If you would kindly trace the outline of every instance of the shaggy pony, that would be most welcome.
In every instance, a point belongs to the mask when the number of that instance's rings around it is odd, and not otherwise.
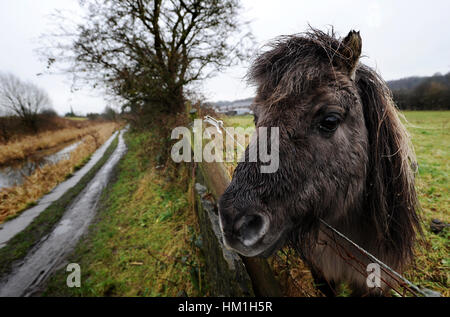
[[[377,289],[369,289],[366,284],[366,276],[360,274],[336,253],[336,242],[321,224],[321,218],[400,273],[412,258],[416,232],[420,232],[419,218],[416,212],[418,206],[414,183],[415,158],[407,132],[401,122],[390,91],[383,80],[370,68],[360,63],[361,39],[359,32],[352,31],[343,39],[337,39],[335,35],[312,29],[308,32],[279,38],[269,45],[267,50],[256,58],[248,74],[249,80],[257,86],[257,94],[253,106],[256,127],[280,127],[279,151],[280,167],[276,173],[262,175],[258,168],[264,163],[245,160],[238,164],[230,184],[218,203],[225,245],[246,256],[268,256],[284,245],[289,244],[297,249],[310,266],[315,276],[323,278],[331,285],[345,281],[352,286],[356,294],[378,294],[388,286],[384,283]],[[353,257],[366,266],[371,261],[354,251]],[[386,282],[389,277],[382,276]],[[245,158],[249,155],[247,148]]]

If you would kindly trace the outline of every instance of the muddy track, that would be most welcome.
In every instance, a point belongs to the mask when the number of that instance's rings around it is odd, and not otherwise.
[[[52,232],[43,238],[28,252],[27,256],[18,263],[15,264],[11,273],[0,281],[0,296],[30,296],[39,290],[40,287],[72,251],[81,237],[86,231],[94,217],[98,202],[103,191],[111,177],[114,168],[126,151],[126,146],[123,137],[124,129],[119,133],[119,139],[117,147],[108,160],[89,183],[86,187],[76,198],[67,209],[62,217]]]

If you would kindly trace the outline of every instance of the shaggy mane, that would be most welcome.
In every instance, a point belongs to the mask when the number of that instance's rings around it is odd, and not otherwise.
[[[368,131],[369,149],[369,164],[365,188],[365,201],[362,212],[368,224],[376,228],[376,239],[381,253],[388,252],[396,254],[396,267],[403,267],[412,257],[416,232],[421,232],[420,222],[416,211],[419,207],[414,186],[414,176],[415,156],[406,130],[399,119],[399,114],[386,83],[371,68],[359,63],[356,69],[355,84],[362,102],[365,122]],[[256,58],[247,76],[248,80],[258,86],[258,92],[265,105],[271,106],[289,97],[298,96],[326,82],[334,81],[339,70],[339,60],[344,57],[338,53],[343,41],[336,37],[333,29],[329,35],[315,28],[307,32],[288,36],[281,36],[268,45],[269,49]]]
[[[329,75],[331,66],[335,78],[334,66],[337,66],[339,58],[346,58],[339,53],[339,49],[343,45],[340,40],[336,38],[333,29],[329,35],[322,31],[312,28],[307,32],[286,36],[280,36],[266,46],[267,50],[256,58],[247,75],[247,79],[251,84],[255,84],[262,95],[269,100],[269,104],[273,104],[278,102],[283,99],[293,95],[303,93],[321,84],[322,82],[330,80]]]

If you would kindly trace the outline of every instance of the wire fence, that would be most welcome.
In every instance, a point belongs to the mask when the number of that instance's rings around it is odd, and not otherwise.
[[[379,275],[374,270],[375,277],[379,278],[390,289],[398,296],[431,297],[440,296],[440,294],[426,289],[422,289],[417,286],[366,250],[354,242],[345,235],[319,217],[319,220],[322,225],[319,230],[329,239],[332,245],[328,244],[335,254],[357,272],[365,278],[368,276],[367,267],[367,262],[371,263],[376,263],[380,268]],[[224,126],[222,121],[208,115],[204,117],[204,121],[216,127],[219,133],[222,133],[221,129],[230,136],[243,151],[245,147],[237,141],[234,135],[230,134]],[[303,289],[296,283],[294,278],[290,276],[294,283],[294,287],[296,287],[300,293],[308,297],[313,296]],[[382,295],[386,295],[384,289],[380,286],[376,286]],[[349,246],[354,250],[349,250]],[[361,257],[368,261],[363,261]],[[384,278],[382,275],[388,276]]]

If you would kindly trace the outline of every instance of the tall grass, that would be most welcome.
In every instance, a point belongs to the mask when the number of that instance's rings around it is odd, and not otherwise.
[[[68,159],[62,160],[55,164],[50,164],[41,168],[37,168],[30,176],[26,177],[24,182],[20,185],[0,190],[0,224],[6,220],[16,216],[22,211],[35,203],[35,201],[53,189],[59,183],[67,178],[76,169],[80,167],[80,164],[86,163],[88,157],[102,144],[107,140],[118,127],[117,123],[105,123],[92,126],[84,136],[81,143],[70,155]],[[58,137],[63,138],[60,134]]]
[[[207,284],[204,278],[204,261],[199,248],[202,242],[198,235],[198,226],[189,199],[189,184],[190,171],[186,165],[177,165],[167,161],[163,169],[157,168],[159,164],[155,158],[160,154],[162,142],[159,135],[151,131],[136,131],[125,134],[128,151],[119,164],[116,176],[103,195],[103,201],[97,214],[97,221],[92,225],[86,238],[80,241],[74,254],[67,261],[79,263],[83,270],[83,281],[80,288],[67,288],[65,282],[67,275],[63,268],[50,279],[45,296],[176,296],[184,294],[188,296],[201,296],[207,294]]]
[[[37,151],[51,148],[63,143],[82,138],[88,135],[94,135],[106,125],[115,125],[112,123],[99,123],[81,128],[66,128],[55,131],[48,131],[23,137],[19,140],[0,145],[0,165],[6,165],[10,162],[17,160],[22,160],[26,158]]]
[[[65,210],[82,191],[94,177],[111,156],[117,147],[118,143],[118,137],[117,135],[105,151],[102,156],[87,173],[83,175],[76,185],[68,190],[59,198],[51,203],[22,231],[9,240],[0,250],[0,279],[10,273],[13,268],[13,263],[22,259],[26,256],[33,246],[52,231],[55,225],[61,218],[64,214]]]

